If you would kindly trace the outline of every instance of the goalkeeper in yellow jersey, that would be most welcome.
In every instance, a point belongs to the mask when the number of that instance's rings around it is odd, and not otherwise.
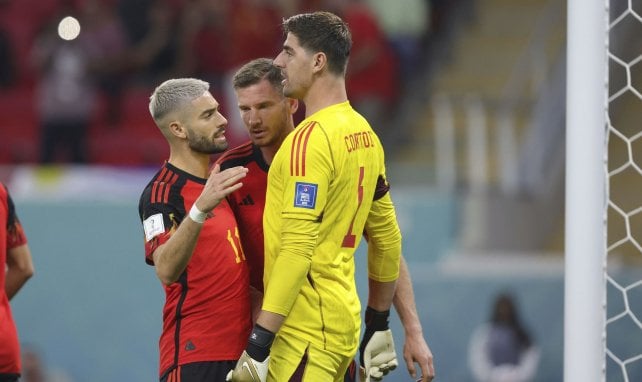
[[[361,350],[361,363],[367,379],[377,380],[398,364],[388,323],[388,317],[399,272],[401,237],[385,177],[384,155],[381,143],[365,119],[352,109],[347,98],[344,78],[351,45],[350,31],[339,17],[327,12],[295,15],[284,21],[285,44],[273,63],[283,71],[284,95],[304,101],[306,108],[306,119],[286,138],[270,166],[265,210],[263,220],[265,240],[265,295],[262,308],[243,355],[227,379],[233,381],[341,381],[357,349]],[[361,309],[355,286],[353,256],[364,231],[368,238],[368,265],[370,290],[366,312],[366,328],[363,338],[359,341]]]

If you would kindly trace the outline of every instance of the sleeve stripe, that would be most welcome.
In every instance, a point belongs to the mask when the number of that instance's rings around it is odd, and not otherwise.
[[[151,203],[156,203],[156,195],[159,182],[159,178],[161,181],[162,179],[165,175],[167,171],[168,170],[165,166],[159,175],[153,183],[151,194]]]
[[[171,179],[165,186],[165,188],[163,196],[163,203],[167,203],[169,198],[169,194],[171,187],[176,181],[178,178],[178,174],[174,174]]]
[[[155,197],[156,202],[160,202],[159,203],[163,201],[162,197],[163,197],[168,180],[170,179],[173,173],[172,171],[168,170],[160,180],[159,184],[159,188],[157,190]]]
[[[301,176],[305,176],[306,151],[309,138],[313,129],[316,124],[315,121],[308,129],[308,130],[303,142],[302,154],[301,167],[301,172],[302,170]]]
[[[312,130],[316,124],[316,122],[312,121],[297,131],[293,139],[293,142],[291,150],[290,167],[290,176],[305,176],[305,156],[308,141]]]

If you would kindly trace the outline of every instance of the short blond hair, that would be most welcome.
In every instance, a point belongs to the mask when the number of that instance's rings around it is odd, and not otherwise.
[[[164,117],[170,113],[178,110],[188,103],[201,96],[209,90],[210,84],[199,79],[191,78],[180,78],[178,79],[171,79],[164,82],[156,88],[150,97],[149,110],[152,117],[157,123]]]

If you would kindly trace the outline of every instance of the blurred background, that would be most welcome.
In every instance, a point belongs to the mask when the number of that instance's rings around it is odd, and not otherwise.
[[[0,178],[12,192],[32,250],[37,274],[11,303],[28,364],[43,368],[47,381],[147,381],[156,379],[163,290],[152,269],[144,263],[143,234],[137,211],[138,196],[168,155],[167,145],[148,114],[148,98],[155,86],[168,78],[190,76],[206,79],[229,121],[228,136],[231,147],[248,139],[239,120],[230,80],[238,65],[257,57],[275,57],[283,41],[281,19],[303,11],[326,9],[340,14],[351,26],[354,43],[347,79],[348,92],[352,105],[369,119],[386,147],[388,170],[424,333],[434,354],[439,381],[475,381],[469,365],[469,344],[476,327],[490,320],[496,295],[508,292],[514,299],[521,321],[541,354],[534,381],[561,381],[563,373],[564,211],[566,0],[0,0]],[[642,1],[611,1],[611,49],[609,147],[612,204],[609,209],[609,264],[614,280],[633,280],[639,272],[640,253],[635,226],[642,176],[633,151],[638,145],[640,99],[639,72]],[[634,336],[630,327],[640,326],[640,286],[609,288],[609,312],[628,318],[608,338],[622,360],[642,353],[639,329]],[[403,332],[396,317],[392,320],[398,353],[402,354]],[[634,361],[628,365],[629,380],[642,380],[642,366]],[[608,363],[609,382],[622,375],[622,361]],[[385,380],[409,381],[403,365]],[[362,294],[367,285],[362,271],[357,280]],[[363,270],[365,251],[361,247],[356,257]]]

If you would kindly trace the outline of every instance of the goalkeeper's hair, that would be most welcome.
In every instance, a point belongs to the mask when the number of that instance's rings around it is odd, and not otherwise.
[[[283,30],[286,35],[290,33],[297,37],[300,44],[304,49],[311,53],[322,52],[326,55],[330,72],[340,75],[345,75],[349,56],[352,44],[352,36],[347,24],[338,16],[330,12],[322,11],[300,14],[289,17],[283,21]]]
[[[232,81],[234,89],[242,89],[256,84],[265,79],[271,84],[274,89],[281,93],[283,92],[283,83],[282,85],[283,76],[279,68],[273,65],[273,60],[268,58],[259,58],[251,61],[242,66],[234,75]]]
[[[199,79],[191,78],[181,78],[177,79],[171,79],[164,82],[156,88],[150,97],[149,110],[154,120],[158,123],[166,115],[181,108],[182,106],[203,95],[210,87],[208,83]]]

